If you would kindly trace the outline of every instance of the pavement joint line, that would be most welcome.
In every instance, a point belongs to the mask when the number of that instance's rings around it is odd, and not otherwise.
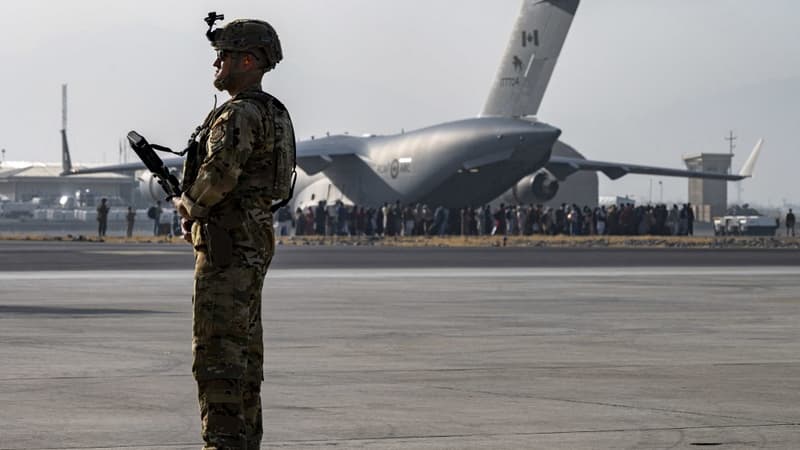
[[[778,423],[774,424],[755,424],[677,427],[666,427],[618,429],[580,430],[548,431],[521,433],[501,433],[433,435],[384,436],[356,438],[293,440],[270,441],[264,440],[262,444],[274,445],[289,444],[299,444],[359,442],[405,440],[445,439],[462,438],[490,438],[563,435],[574,434],[598,434],[617,433],[678,431],[758,428],[799,427],[800,423]],[[78,446],[56,447],[0,447],[0,450],[89,450],[112,449],[130,449],[160,447],[177,447],[203,445],[201,443],[172,443],[168,444],[117,445],[109,446]]]
[[[312,371],[265,371],[265,375],[280,376],[332,376],[354,374],[431,373],[483,372],[518,370],[580,370],[584,369],[599,370],[632,369],[656,369],[686,367],[723,367],[799,365],[800,361],[772,361],[768,362],[722,362],[671,364],[587,365],[521,366],[489,367],[450,368],[430,369],[382,369],[360,370],[337,370],[320,372]],[[148,374],[126,375],[89,376],[26,377],[0,378],[0,382],[75,380],[92,380],[138,378],[188,377],[193,375],[188,374]]]
[[[8,378],[0,379],[0,383],[4,382],[33,381],[53,381],[76,380],[83,380],[126,379],[155,378],[189,377],[193,375],[189,373],[190,374],[150,374],[128,375],[91,376],[73,376],[51,377],[23,378],[19,377],[15,378]],[[4,450],[1,447],[0,450]]]
[[[261,441],[271,445],[283,443],[292,444],[302,444],[346,442],[356,442],[406,440],[441,439],[466,438],[492,438],[511,437],[544,436],[576,434],[597,434],[616,433],[647,432],[677,431],[751,428],[798,427],[799,423],[781,423],[779,424],[755,424],[733,425],[704,426],[650,428],[618,429],[583,430],[548,431],[523,433],[506,433],[500,434],[494,433],[415,436],[411,435],[407,436],[370,437],[346,439],[306,440]],[[24,449],[28,450],[46,450],[44,449]],[[16,449],[0,449],[1,450],[18,450]]]
[[[194,442],[190,443],[180,443],[158,444],[124,445],[100,446],[77,446],[55,447],[0,447],[0,450],[92,450],[115,449],[135,449],[159,447],[171,447],[202,446],[203,442]]]
[[[750,417],[740,417],[727,415],[661,408],[627,405],[623,404],[592,401],[586,401],[571,399],[538,396],[521,393],[499,393],[488,391],[484,391],[464,389],[459,389],[443,386],[428,386],[435,389],[466,393],[471,394],[481,394],[502,397],[519,398],[521,397],[536,400],[541,400],[586,405],[609,407],[624,409],[629,409],[639,411],[649,411],[680,415],[689,415],[703,417],[718,418],[736,420],[745,420],[752,421],[757,420]],[[765,419],[760,420],[779,425],[784,423],[784,421]]]

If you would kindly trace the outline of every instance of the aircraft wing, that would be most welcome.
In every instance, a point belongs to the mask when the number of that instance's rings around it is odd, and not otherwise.
[[[334,158],[341,156],[352,155],[360,156],[363,152],[365,138],[360,138],[348,136],[332,136],[324,138],[309,140],[298,142],[297,151],[297,165],[310,176],[323,171],[334,163]]]
[[[611,179],[615,180],[627,174],[645,174],[674,177],[714,179],[732,181],[738,181],[748,177],[744,175],[737,175],[676,169],[648,166],[621,163],[586,160],[574,158],[552,156],[546,165],[546,169],[559,179],[563,180],[573,173],[581,170],[596,171],[602,172]]]
[[[63,175],[71,175],[116,172],[132,172],[147,169],[143,163],[139,161],[139,162],[126,163],[122,164],[97,166],[93,167],[74,168],[69,172],[61,174]],[[181,168],[184,162],[183,158],[168,158],[163,160],[166,167],[173,168]]]
[[[302,141],[297,143],[297,165],[310,175],[320,172],[332,164],[335,157],[349,155],[357,155],[362,152],[364,138],[360,138],[348,136],[333,136],[314,140]],[[147,169],[142,162],[133,162],[131,163],[90,167],[76,168],[62,175],[70,175],[113,172],[129,172]],[[172,168],[179,168],[183,166],[184,158],[168,158],[163,160],[166,166]]]
[[[644,174],[673,177],[715,179],[729,181],[738,181],[752,177],[755,164],[761,152],[764,140],[760,138],[739,174],[728,174],[713,172],[707,172],[620,163],[588,160],[566,157],[552,156],[545,167],[549,171],[558,179],[563,180],[573,173],[581,170],[598,171],[603,173],[611,179],[615,180],[629,174]]]

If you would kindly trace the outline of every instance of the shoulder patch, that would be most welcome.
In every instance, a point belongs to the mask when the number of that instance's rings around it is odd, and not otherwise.
[[[225,133],[226,123],[224,122],[218,122],[212,129],[209,136],[209,142],[212,144],[216,144],[222,141],[225,137]]]

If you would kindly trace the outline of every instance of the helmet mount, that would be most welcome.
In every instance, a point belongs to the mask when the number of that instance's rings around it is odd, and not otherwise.
[[[213,44],[216,39],[217,39],[219,30],[212,30],[216,22],[224,20],[224,14],[218,14],[214,11],[208,13],[208,16],[204,20],[208,25],[208,30],[206,35],[209,40]]]

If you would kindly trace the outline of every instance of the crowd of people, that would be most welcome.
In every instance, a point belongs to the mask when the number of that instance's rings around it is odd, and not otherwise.
[[[315,207],[299,208],[293,212],[284,206],[275,216],[278,235],[319,236],[434,236],[457,235],[466,236],[501,235],[692,235],[694,227],[694,211],[690,204],[668,206],[663,204],[637,206],[629,204],[593,207],[563,204],[558,207],[539,205],[507,206],[502,204],[495,208],[488,205],[475,208],[450,209],[439,206],[435,208],[420,204],[385,203],[380,207],[350,206],[338,201],[332,204],[322,201]]]

